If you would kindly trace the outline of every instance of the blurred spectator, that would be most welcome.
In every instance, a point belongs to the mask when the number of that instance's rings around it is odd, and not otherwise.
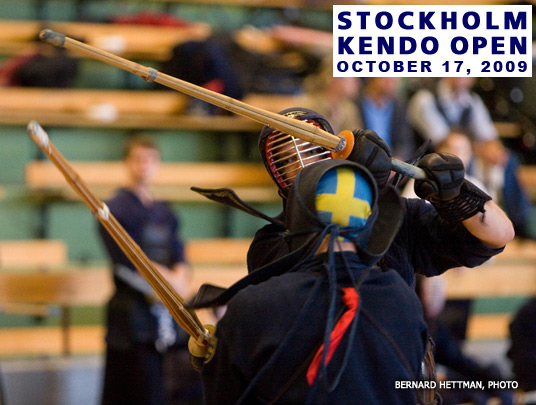
[[[406,105],[404,100],[400,96],[400,79],[396,77],[372,77],[365,79],[365,84],[358,99],[357,104],[359,109],[361,122],[355,128],[366,128],[374,130],[390,147],[394,156],[400,159],[405,160],[409,159],[416,149],[415,140],[409,124],[406,117]]]
[[[461,341],[466,337],[467,326],[471,310],[471,299],[458,299],[454,300],[450,299],[443,303],[440,318],[443,325],[453,337]],[[462,160],[464,167],[468,167],[471,163],[473,159],[472,143],[467,135],[460,131],[452,131],[437,147],[437,152],[450,153],[456,155]],[[414,190],[414,181],[413,179],[408,182],[403,190],[402,195],[407,198],[418,198]],[[486,192],[489,192],[484,185],[477,179],[466,173],[465,178],[473,183]],[[461,270],[465,268],[458,268]]]
[[[151,10],[143,10],[136,13],[130,13],[117,15],[111,18],[109,22],[116,24],[143,25],[165,26],[170,27],[189,27],[193,25],[191,22],[176,15],[168,13]]]
[[[0,67],[0,86],[44,87],[51,88],[72,88],[78,72],[78,60],[67,55],[64,49],[53,47],[47,44],[40,43],[37,38],[36,43],[22,53],[6,60]]]
[[[438,381],[444,380],[457,381],[469,381],[482,382],[485,389],[438,389],[443,401],[443,405],[453,405],[468,402],[478,405],[486,405],[491,397],[499,398],[502,405],[513,405],[513,392],[509,390],[488,390],[488,381],[506,381],[497,365],[493,364],[483,365],[480,361],[465,354],[458,340],[454,338],[444,326],[438,317],[444,306],[446,299],[446,281],[443,276],[438,276],[429,278],[418,276],[416,290],[421,300],[429,333],[434,342],[434,356],[436,365],[444,367],[445,373],[438,373]]]
[[[531,220],[533,208],[530,199],[517,178],[518,161],[515,155],[503,147],[489,113],[480,97],[471,90],[474,83],[474,78],[461,77],[440,78],[434,90],[423,89],[417,92],[411,99],[408,106],[408,115],[410,122],[421,137],[432,141],[432,147],[436,148],[446,137],[452,129],[459,128],[469,135],[473,143],[474,154],[484,169],[480,173],[489,173],[493,171],[501,176],[500,186],[503,208],[513,222],[517,236],[536,239],[529,225]],[[493,194],[493,184],[486,184],[486,178],[478,176]],[[477,176],[479,171],[469,166],[467,171]],[[495,186],[498,180],[494,179]]]
[[[331,58],[328,58],[323,61],[319,70],[305,79],[304,83],[305,99],[303,103],[303,107],[313,109],[327,118],[335,132],[337,134],[344,130],[353,130],[357,128],[361,128],[358,118],[359,114],[354,101],[358,94],[360,83],[358,78],[354,77],[333,77],[333,67]]]
[[[201,382],[199,374],[190,366],[187,345],[188,335],[178,326],[153,290],[103,227],[99,224],[99,231],[111,261],[114,282],[116,289],[107,306],[106,358],[102,404],[130,404],[157,405],[179,403],[198,403],[201,399]],[[179,222],[176,216],[166,204],[153,198],[152,184],[159,167],[160,155],[156,145],[151,138],[137,136],[130,139],[126,146],[124,162],[128,180],[126,187],[119,189],[115,197],[106,203],[112,214],[155,265],[158,270],[179,294],[186,296],[189,288],[190,270],[184,251],[184,244],[178,237]]]
[[[451,153],[459,157],[464,165],[465,168],[469,167],[472,163],[474,157],[471,140],[469,138],[465,133],[459,130],[453,130],[448,135],[436,148],[437,152]],[[410,179],[407,183],[402,193],[403,196],[407,198],[418,198],[414,191],[414,180]],[[480,180],[468,174],[466,170],[465,178],[489,194],[489,191]]]
[[[290,38],[285,38],[289,35],[286,29],[279,30],[275,27],[271,29],[260,29],[249,25],[233,32],[232,37],[233,42],[230,47],[232,59],[236,61],[247,61],[247,63],[237,63],[236,68],[245,88],[246,93],[277,94],[301,94],[303,87],[303,82],[306,77],[317,71],[325,55],[319,54],[309,46],[296,43]]]
[[[516,313],[510,325],[510,336],[511,344],[508,355],[512,362],[515,379],[519,384],[520,389],[527,392],[532,391],[532,399],[526,405],[536,404],[536,298],[532,298],[523,305]]]
[[[171,58],[164,62],[161,67],[162,72],[193,84],[236,99],[242,99],[244,95],[244,89],[233,62],[229,56],[226,44],[213,36],[204,41],[189,41],[178,45],[173,48]],[[195,98],[191,98],[189,106],[190,111],[202,114],[227,114],[227,111]]]

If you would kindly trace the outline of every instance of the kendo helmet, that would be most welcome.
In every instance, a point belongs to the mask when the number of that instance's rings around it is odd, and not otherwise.
[[[304,167],[322,160],[331,159],[331,151],[321,146],[310,143],[283,132],[274,129],[268,126],[264,126],[259,137],[259,150],[266,168],[278,186],[283,196],[286,196],[291,187],[296,176]],[[306,122],[330,133],[334,134],[333,129],[325,117],[311,110],[299,107],[282,110],[279,114]]]
[[[403,210],[398,192],[388,184],[380,194],[373,176],[364,166],[351,161],[339,159],[331,159],[304,168],[296,177],[285,202],[286,222],[290,252],[298,251],[307,246],[314,252],[318,239],[328,227],[337,226],[337,235],[355,244],[363,261],[369,263],[377,261],[384,255],[398,231],[403,221]],[[304,248],[310,253],[310,249]]]
[[[233,296],[247,286],[257,284],[295,269],[297,264],[313,256],[322,242],[327,239],[330,244],[341,239],[354,243],[359,257],[364,264],[373,265],[387,252],[403,221],[404,213],[400,197],[395,188],[388,184],[380,194],[375,180],[371,173],[363,166],[351,161],[340,159],[325,159],[316,164],[309,165],[298,173],[285,201],[285,223],[287,231],[285,239],[288,241],[289,253],[257,269],[227,289],[207,284],[203,285],[191,304],[192,308],[226,305]]]

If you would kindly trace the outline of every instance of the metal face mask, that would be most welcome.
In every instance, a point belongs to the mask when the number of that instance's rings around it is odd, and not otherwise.
[[[280,187],[284,192],[288,192],[296,176],[304,167],[322,160],[331,159],[331,152],[323,147],[304,141],[285,133],[278,131],[273,131],[266,140],[265,149],[266,162],[274,178]],[[298,119],[305,114],[295,110],[292,114],[285,115]],[[303,120],[303,121],[320,128],[324,129],[320,124],[312,119]]]

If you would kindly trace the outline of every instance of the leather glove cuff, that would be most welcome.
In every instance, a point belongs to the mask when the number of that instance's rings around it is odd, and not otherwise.
[[[447,201],[436,199],[431,199],[431,202],[439,214],[450,226],[455,227],[463,221],[473,216],[479,212],[485,213],[484,204],[493,198],[469,181],[464,178],[459,194],[455,197]]]

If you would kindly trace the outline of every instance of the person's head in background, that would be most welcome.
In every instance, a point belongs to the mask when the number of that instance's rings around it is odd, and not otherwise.
[[[360,127],[360,122],[358,109],[355,101],[359,95],[360,85],[360,79],[356,77],[333,77],[333,72],[332,59],[327,57],[322,63],[318,70],[314,73],[306,77],[303,84],[304,98],[299,104],[317,112],[325,116],[336,133],[346,130],[352,130]]]
[[[313,94],[318,94],[324,96],[330,101],[336,102],[340,99],[353,99],[357,97],[360,87],[360,79],[356,77],[333,77],[333,62],[332,58],[326,58],[321,64],[317,72],[307,77],[304,81],[304,89],[306,93]]]
[[[465,168],[468,168],[470,164],[473,157],[473,150],[471,141],[467,135],[462,131],[453,129],[448,135],[437,147],[437,152],[444,153],[449,153],[453,154],[457,156],[461,159],[463,163]]]
[[[396,77],[370,77],[365,80],[365,85],[363,90],[364,94],[374,100],[377,104],[381,104],[385,101],[389,101],[397,97],[398,95],[400,84],[400,78]]]
[[[128,139],[125,145],[124,154],[124,161],[126,166],[128,177],[128,186],[132,187],[149,186],[152,182],[160,166],[160,154],[156,142],[150,137],[143,135],[135,135]]]

